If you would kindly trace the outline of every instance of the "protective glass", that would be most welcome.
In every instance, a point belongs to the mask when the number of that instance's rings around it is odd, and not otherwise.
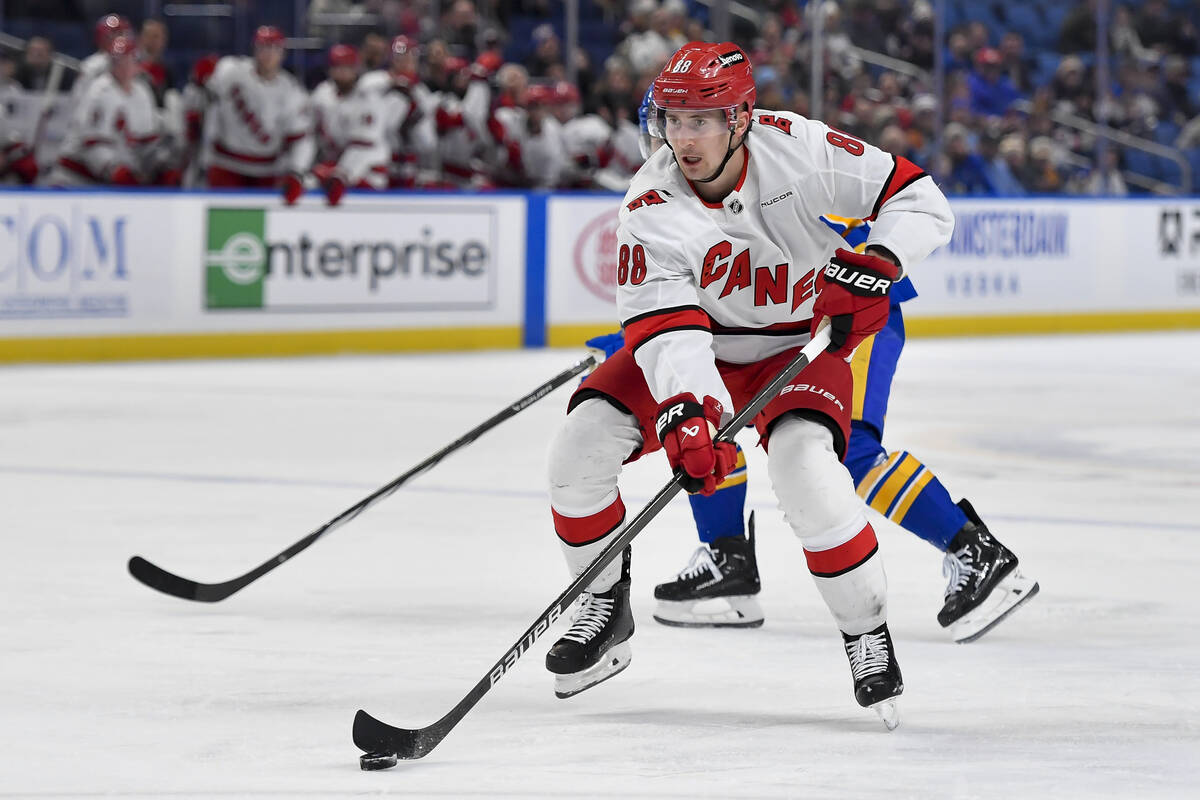
[[[704,140],[710,138],[727,138],[733,129],[734,115],[732,108],[679,110],[653,107],[648,120],[648,131],[651,136],[663,139],[674,146],[677,141]]]

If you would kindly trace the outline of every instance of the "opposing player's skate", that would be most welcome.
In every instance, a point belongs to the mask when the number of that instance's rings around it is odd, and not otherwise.
[[[937,616],[938,623],[949,629],[954,642],[962,643],[973,641],[986,633],[1039,592],[1037,581],[1023,576],[1018,569],[1018,558],[992,535],[968,501],[963,499],[958,504],[969,520],[951,542],[944,559],[943,573],[949,580],[945,593],[945,604]]]
[[[718,538],[708,546],[702,546],[696,551],[688,565],[674,580],[655,586],[655,598],[659,601],[653,618],[664,625],[686,627],[757,627],[763,625],[764,615],[755,597],[761,589],[755,554],[754,515],[752,511],[748,524],[748,537],[739,536]]]
[[[850,664],[856,699],[861,706],[875,710],[888,730],[893,730],[901,724],[896,700],[904,691],[903,681],[888,628],[885,623],[872,631],[855,636],[843,633],[844,645]]]
[[[612,677],[625,669],[631,661],[631,649],[628,641],[634,633],[634,622],[629,602],[630,581],[629,572],[630,554],[627,548],[623,557],[621,578],[606,592],[581,594],[568,632],[552,646],[546,657],[546,668],[555,675],[555,695],[559,698],[570,697]]]

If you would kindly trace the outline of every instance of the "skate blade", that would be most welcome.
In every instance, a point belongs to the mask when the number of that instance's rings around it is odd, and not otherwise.
[[[756,598],[750,594],[688,601],[675,601],[659,600],[653,619],[662,624],[675,627],[708,627],[749,628],[762,626],[765,616]]]
[[[1024,577],[1019,571],[1015,571],[997,585],[981,605],[948,627],[955,643],[969,643],[981,637],[1001,622],[1008,616],[1039,593],[1040,587],[1036,580]]]
[[[566,699],[582,692],[618,674],[628,666],[631,660],[631,648],[628,642],[622,642],[609,650],[601,661],[595,665],[579,672],[566,675],[555,675],[555,696],[560,699]]]
[[[888,731],[893,731],[900,726],[900,716],[897,702],[895,698],[890,698],[871,705],[870,708],[874,710],[881,720]]]

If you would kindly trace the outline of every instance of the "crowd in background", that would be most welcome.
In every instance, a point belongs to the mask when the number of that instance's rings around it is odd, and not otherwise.
[[[22,51],[0,53],[0,181],[54,185],[97,183],[278,186],[294,195],[306,189],[416,187],[622,188],[639,165],[637,112],[645,89],[674,49],[690,39],[711,39],[702,9],[686,0],[592,0],[582,3],[586,45],[569,54],[561,38],[561,5],[544,0],[449,0],[431,15],[422,0],[356,3],[345,0],[314,0],[308,6],[307,34],[324,37],[329,49],[311,54],[298,75],[263,73],[262,51],[277,48],[286,67],[283,31],[262,35],[237,59],[217,49],[182,66],[170,53],[169,25],[145,19],[135,29],[124,16],[105,15],[95,29],[97,51],[76,70],[53,70],[54,45],[46,36],[30,36]],[[960,195],[1123,194],[1186,184],[1175,161],[1119,141],[1098,140],[1093,123],[1172,148],[1200,168],[1200,48],[1196,4],[1149,0],[1131,6],[1114,3],[1108,29],[1109,61],[1096,61],[1095,3],[995,3],[984,19],[951,18],[942,47],[946,75],[941,99],[934,93],[935,25],[930,0],[769,0],[751,4],[757,21],[736,17],[732,37],[747,50],[755,67],[759,107],[811,115],[812,32],[819,14],[824,62],[819,116],[830,124],[926,167],[947,193]],[[230,90],[239,80],[267,82],[276,87],[261,100],[281,113],[263,116],[264,137],[242,152],[222,138],[221,119],[238,116]],[[122,102],[119,63],[133,63],[130,73],[152,108],[105,115],[94,110]],[[1054,46],[1031,47],[1021,32],[1047,25],[1054,9]],[[235,173],[241,156],[255,181],[240,184],[213,172],[214,165]],[[901,71],[879,67],[860,50],[891,56],[912,66]],[[356,13],[370,19],[369,28],[352,24]],[[1107,82],[1096,81],[1099,67],[1107,68]],[[1017,12],[1043,15],[1022,22]]]

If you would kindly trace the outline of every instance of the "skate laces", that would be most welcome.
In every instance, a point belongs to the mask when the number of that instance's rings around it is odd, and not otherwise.
[[[964,547],[956,553],[947,552],[944,557],[942,573],[944,577],[948,578],[948,584],[944,594],[947,598],[956,592],[960,591],[966,587],[972,575],[978,574],[980,570],[973,566],[969,548]]]
[[[569,629],[563,638],[572,640],[580,644],[585,644],[598,634],[610,617],[615,601],[611,598],[605,598],[589,593],[584,593],[579,607]]]
[[[850,661],[853,680],[858,681],[867,676],[885,671],[889,663],[889,656],[885,632],[863,634],[852,641],[844,643]]]
[[[721,580],[724,576],[713,558],[711,550],[706,546],[701,546],[695,551],[686,567],[678,575],[678,579],[686,581],[694,579],[707,570],[714,580]]]

